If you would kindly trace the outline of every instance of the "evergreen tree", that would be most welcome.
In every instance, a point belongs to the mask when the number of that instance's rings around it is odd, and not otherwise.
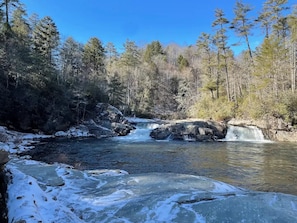
[[[253,28],[253,24],[251,20],[247,18],[247,12],[248,14],[251,10],[251,7],[248,5],[243,3],[242,0],[237,0],[236,3],[234,10],[235,16],[234,20],[233,18],[231,29],[232,27],[238,35],[239,37],[243,37],[245,40],[252,63],[253,63],[253,58],[252,51],[250,45],[249,37],[251,33],[251,29]]]
[[[66,40],[63,44],[60,50],[62,79],[65,82],[71,83],[71,85],[78,85],[80,82],[83,86],[85,81],[82,76],[83,64],[82,60],[83,56],[83,45],[77,42],[71,37],[70,37],[66,39]]]
[[[162,46],[159,41],[154,41],[150,44],[148,44],[144,53],[144,60],[149,63],[152,63],[152,60],[154,56],[160,55],[164,55],[164,50],[163,52]]]
[[[5,12],[4,16],[5,14],[4,31],[7,36],[9,32],[10,34],[11,29],[10,22],[10,11],[12,7],[17,8],[19,3],[19,0],[2,0],[4,1],[0,2],[0,8],[4,8],[4,14]]]
[[[259,90],[260,96],[262,99],[266,95],[275,95],[276,99],[279,95],[279,90],[285,88],[280,88],[286,81],[281,74],[284,72],[284,66],[282,65],[283,61],[286,61],[287,51],[280,40],[276,37],[272,35],[271,37],[265,38],[263,43],[259,49],[258,47],[257,54],[257,62],[255,74],[256,74],[256,80],[255,84],[257,89]]]
[[[124,45],[125,50],[122,54],[119,62],[123,69],[124,69],[123,82],[124,84],[125,82],[126,92],[126,103],[130,109],[136,106],[135,101],[137,89],[136,83],[138,78],[134,78],[134,76],[137,71],[139,64],[141,63],[140,58],[140,54],[137,46],[134,41],[127,40]]]
[[[229,74],[227,60],[227,51],[230,49],[227,45],[227,41],[228,37],[226,36],[226,32],[225,25],[229,23],[229,22],[225,17],[224,11],[220,9],[216,9],[215,11],[215,15],[216,19],[213,23],[212,26],[214,27],[218,27],[215,34],[213,39],[214,43],[217,48],[217,57],[218,67],[217,84],[217,88],[218,90],[219,88],[220,72],[222,66],[225,73],[226,81],[226,90],[228,101],[231,101],[230,87],[229,78]],[[217,98],[219,98],[219,91],[217,90],[217,94]],[[220,60],[223,59],[223,61]]]
[[[187,67],[189,66],[189,64],[188,60],[181,55],[180,54],[177,60],[177,63],[179,67],[180,70],[182,70]]]
[[[203,75],[203,87],[211,92],[211,96],[213,100],[214,98],[214,91],[216,91],[218,87],[216,83],[220,83],[216,79],[214,75],[214,61],[213,63],[214,52],[212,52],[211,47],[213,41],[210,35],[206,33],[202,33],[199,37],[197,41],[197,46],[201,57],[202,63],[202,68],[201,68]]]
[[[278,37],[280,36],[280,27],[282,22],[282,12],[287,9],[289,8],[283,5],[287,4],[287,0],[268,0],[264,3],[262,11],[256,21],[260,23],[262,28],[264,28],[265,32],[265,36],[267,39],[270,35],[273,28],[274,27]]]
[[[112,66],[116,61],[117,63],[119,55],[113,43],[112,42],[108,42],[105,48],[106,49],[107,61],[107,67],[109,70],[110,73],[111,71]]]
[[[105,50],[103,46],[101,41],[98,38],[94,37],[87,42],[84,48],[83,61],[85,65],[89,70],[90,68],[90,73],[94,75],[101,75],[105,73],[104,63],[105,57]]]
[[[107,79],[105,65],[105,50],[101,41],[97,37],[93,37],[85,44],[84,49],[83,55],[84,71],[83,71],[86,82],[86,89],[85,89],[92,98],[93,103],[100,101],[102,102],[107,101],[108,96],[107,95]]]
[[[57,55],[57,48],[59,45],[59,33],[57,28],[54,22],[51,17],[47,16],[46,16],[38,22],[33,31],[33,36],[32,36],[34,47],[36,54],[42,57],[42,60],[47,67],[51,67],[55,65],[55,58]]]
[[[122,55],[121,54],[120,63],[123,65],[127,67],[133,68],[137,67],[140,63],[140,54],[136,45],[134,41],[127,40],[124,45],[124,49],[125,49]]]
[[[10,53],[12,57],[10,61],[11,65],[11,74],[13,74],[15,82],[15,87],[17,87],[19,83],[20,78],[26,79],[28,75],[25,75],[29,72],[28,67],[29,64],[32,63],[31,56],[30,43],[31,45],[30,36],[30,28],[27,22],[26,17],[27,15],[24,9],[20,6],[14,10],[11,21],[11,29],[13,34],[10,40],[11,43],[10,48]]]
[[[117,73],[115,73],[111,78],[108,84],[108,89],[109,103],[113,105],[113,106],[120,107],[124,104],[125,91],[124,87],[120,81],[119,74]]]

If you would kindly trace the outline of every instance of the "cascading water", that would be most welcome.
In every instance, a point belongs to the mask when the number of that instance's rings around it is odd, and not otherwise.
[[[266,141],[262,132],[260,129],[254,126],[235,126],[230,125],[228,128],[227,134],[224,141]]]
[[[136,123],[136,129],[132,131],[131,132],[131,133],[124,137],[116,137],[112,139],[114,140],[120,141],[139,142],[143,142],[152,140],[151,136],[150,138],[150,133],[151,131],[159,126],[159,124],[154,122],[154,120],[142,119],[137,119],[137,121],[129,120],[131,121],[135,123]]]

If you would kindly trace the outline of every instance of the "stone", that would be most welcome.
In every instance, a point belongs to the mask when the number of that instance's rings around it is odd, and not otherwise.
[[[9,160],[8,154],[9,156],[8,152],[0,150],[0,166],[5,165]]]
[[[227,131],[227,125],[223,123],[204,121],[182,121],[184,122],[166,124],[158,128],[153,130],[150,135],[153,138],[159,140],[166,139],[169,135],[174,140],[200,141],[212,141],[225,138]]]
[[[157,140],[164,140],[168,138],[171,134],[171,131],[170,133],[169,129],[160,127],[161,128],[157,128],[151,131],[150,136],[151,137]]]

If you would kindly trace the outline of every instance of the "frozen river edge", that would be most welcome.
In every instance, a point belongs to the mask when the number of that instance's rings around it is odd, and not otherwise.
[[[106,170],[78,171],[67,165],[57,164],[51,165],[40,162],[25,159],[13,158],[7,164],[6,168],[10,175],[10,181],[8,185],[8,218],[11,223],[20,221],[31,222],[117,222],[297,222],[297,196],[275,193],[268,193],[249,191],[207,178],[191,175],[155,173],[131,175],[124,171],[118,170]]]
[[[16,138],[12,134],[11,144],[2,145],[10,154],[11,159],[6,166],[6,170],[9,176],[8,189],[8,222],[14,223],[21,222],[87,222],[297,222],[297,196],[278,193],[266,193],[249,191],[207,178],[189,175],[156,173],[131,175],[122,170],[77,171],[70,166],[59,164],[49,165],[44,163],[21,158],[13,154],[29,149],[27,145],[34,142],[35,138],[46,138],[50,136],[31,135],[25,134]],[[12,142],[21,144],[16,145]]]

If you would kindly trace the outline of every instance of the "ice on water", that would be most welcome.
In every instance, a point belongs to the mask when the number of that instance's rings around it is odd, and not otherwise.
[[[56,164],[50,165],[35,161],[31,161],[15,158],[10,161],[6,167],[11,173],[12,179],[8,186],[9,222],[17,222],[22,219],[28,222],[82,222],[297,222],[297,197],[283,194],[254,192],[242,189],[204,177],[180,174],[158,173],[131,175],[124,171],[118,170],[78,171],[66,165]]]

